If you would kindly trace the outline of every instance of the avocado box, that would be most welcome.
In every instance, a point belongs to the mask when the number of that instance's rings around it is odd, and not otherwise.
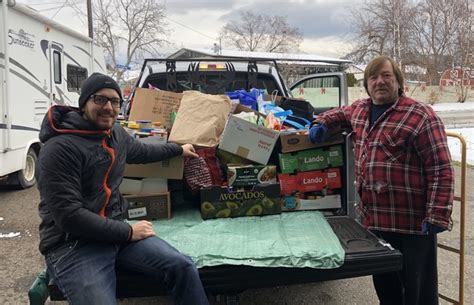
[[[255,185],[260,183],[265,184],[277,183],[276,178],[276,165],[248,165],[232,164],[228,164],[226,169],[228,184],[230,186],[248,186]]]
[[[251,188],[245,189],[238,189],[231,187],[214,187],[201,189],[201,214],[203,219],[222,218],[246,216],[258,216],[274,214],[280,214],[282,205],[280,195],[280,187],[278,183],[273,184],[259,184],[255,185]]]
[[[167,219],[171,219],[171,210],[170,195],[169,192],[146,195],[126,195],[124,196],[129,203],[129,207],[127,213],[127,219],[132,220],[146,220]]]

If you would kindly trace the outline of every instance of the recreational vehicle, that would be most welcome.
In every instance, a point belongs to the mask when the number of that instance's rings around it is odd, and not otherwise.
[[[25,188],[35,185],[35,165],[41,145],[39,138],[40,125],[49,107],[55,104],[77,106],[81,83],[93,72],[105,72],[105,65],[102,50],[93,44],[93,40],[43,16],[30,7],[12,1],[0,0],[0,181],[4,184],[13,184]]]

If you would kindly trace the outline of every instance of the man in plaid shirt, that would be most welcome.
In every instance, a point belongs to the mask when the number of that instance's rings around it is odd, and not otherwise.
[[[403,75],[396,63],[390,57],[380,56],[375,58],[368,64],[364,74],[364,86],[370,98],[359,100],[348,106],[330,110],[318,116],[308,134],[312,142],[323,142],[328,129],[343,125],[349,127],[355,147],[356,185],[360,198],[358,209],[363,225],[388,242],[403,253],[403,269],[399,272],[373,276],[374,285],[381,304],[438,304],[437,261],[436,233],[452,229],[451,217],[454,187],[454,173],[443,124],[431,107],[406,97],[403,93]]]

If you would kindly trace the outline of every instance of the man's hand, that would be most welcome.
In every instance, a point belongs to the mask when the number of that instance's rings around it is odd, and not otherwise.
[[[195,153],[195,150],[192,144],[185,144],[181,146],[183,150],[182,156],[183,155],[185,157],[190,157],[194,158],[199,157],[199,155]]]
[[[309,138],[312,143],[317,143],[319,144],[324,142],[326,138],[326,135],[328,130],[326,126],[322,124],[317,123],[313,125],[312,125],[309,131],[309,135],[308,133]]]
[[[425,234],[436,234],[445,231],[445,229],[441,227],[430,223],[425,221],[423,221],[422,226],[422,232]]]
[[[144,239],[156,235],[154,231],[153,230],[152,223],[148,221],[142,220],[131,225],[132,227],[132,236],[130,240],[132,241],[136,241]]]

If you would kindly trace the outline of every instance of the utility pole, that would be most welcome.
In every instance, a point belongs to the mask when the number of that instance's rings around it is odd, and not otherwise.
[[[87,0],[87,12],[88,26],[88,30],[89,36],[92,40],[93,38],[93,30],[92,13],[92,5],[91,0]]]

